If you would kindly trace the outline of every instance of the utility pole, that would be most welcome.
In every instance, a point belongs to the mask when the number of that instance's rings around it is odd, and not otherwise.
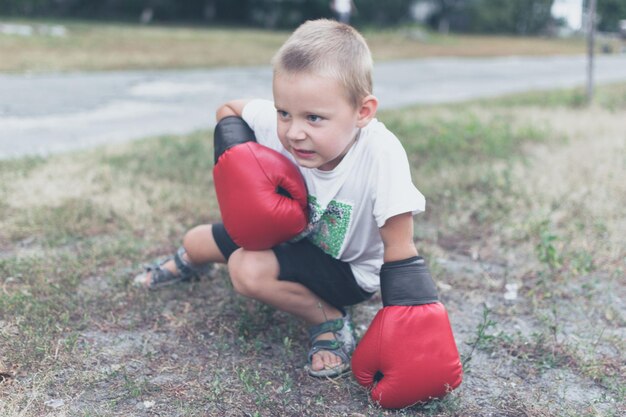
[[[588,0],[587,21],[587,90],[586,88],[587,96],[587,102],[590,106],[593,100],[594,88],[593,74],[594,64],[594,40],[595,30],[596,0]]]

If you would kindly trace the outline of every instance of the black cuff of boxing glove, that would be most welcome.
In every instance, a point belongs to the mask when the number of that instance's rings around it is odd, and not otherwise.
[[[438,301],[437,290],[426,263],[422,257],[416,256],[404,260],[389,262],[383,264],[380,272],[381,291],[383,306],[401,305],[402,306],[410,306],[434,303]]]
[[[227,116],[219,121],[215,127],[214,136],[214,163],[216,163],[221,155],[230,148],[236,145],[251,141],[256,143],[256,138],[253,131],[241,117],[235,116]]]

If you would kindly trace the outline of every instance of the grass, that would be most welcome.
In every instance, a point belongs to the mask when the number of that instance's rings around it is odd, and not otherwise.
[[[563,89],[538,92],[522,93],[489,100],[490,103],[508,107],[516,107],[539,106],[548,108],[555,107],[581,108],[587,105],[586,100],[586,91],[582,88],[576,88],[572,89]],[[612,86],[613,91],[602,88],[595,92],[594,96],[594,100],[597,105],[612,111],[622,111],[626,105],[626,84],[623,83]]]
[[[625,84],[600,87],[597,107],[579,108],[571,91],[524,95],[445,106],[417,107],[380,113],[380,118],[398,134],[407,149],[416,183],[429,199],[428,211],[416,218],[416,244],[430,261],[450,316],[465,367],[465,381],[459,390],[442,400],[398,411],[378,409],[349,374],[337,381],[309,379],[302,368],[308,343],[302,324],[291,317],[234,294],[226,271],[220,267],[210,279],[149,294],[127,284],[142,263],[171,254],[187,228],[219,219],[211,178],[211,132],[162,137],[45,158],[30,158],[0,161],[0,416],[32,416],[61,412],[71,415],[212,415],[445,416],[494,414],[507,416],[618,415],[625,405],[622,352],[624,319],[617,296],[626,268],[623,179],[625,174],[623,122],[626,111]],[[358,333],[362,334],[381,303],[376,299],[353,309]],[[518,298],[507,302],[502,295],[506,283],[518,283]]]
[[[30,37],[0,34],[0,72],[35,72],[48,71],[154,69],[204,68],[225,66],[268,65],[273,54],[289,35],[288,31],[274,31],[243,28],[209,27],[146,26],[118,23],[104,23],[72,21],[18,21],[14,22],[35,26],[60,23],[67,27],[67,35],[63,37],[53,37],[36,34]],[[585,44],[582,38],[564,39],[529,37],[441,35],[410,26],[389,30],[362,29],[372,49],[375,60],[383,60],[441,56],[457,56],[474,57],[514,55],[582,54],[585,50]]]
[[[287,33],[260,30],[175,27],[149,27],[126,24],[111,24],[62,22],[67,26],[68,35],[64,37],[52,37],[40,36],[24,37],[0,35],[0,52],[4,58],[0,66],[0,71],[53,71],[192,68],[214,67],[232,65],[251,65],[266,64],[273,53],[287,37]]]

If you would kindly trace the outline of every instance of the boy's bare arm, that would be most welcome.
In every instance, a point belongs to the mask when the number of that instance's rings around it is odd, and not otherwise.
[[[413,241],[413,218],[412,213],[408,212],[391,217],[387,220],[384,226],[379,228],[384,245],[384,262],[389,262],[407,259],[418,254]]]
[[[219,107],[216,113],[216,121],[218,122],[222,119],[229,116],[236,116],[241,117],[242,115],[243,109],[250,99],[238,99],[227,102]]]

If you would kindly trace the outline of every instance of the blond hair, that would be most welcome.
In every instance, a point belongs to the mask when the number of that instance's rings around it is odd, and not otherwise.
[[[288,74],[309,73],[317,75],[331,77],[339,81],[345,88],[349,100],[354,107],[358,107],[362,99],[372,93],[372,59],[370,51],[365,40],[355,29],[348,25],[327,19],[310,20],[298,27],[278,51],[272,60],[274,74]]]

